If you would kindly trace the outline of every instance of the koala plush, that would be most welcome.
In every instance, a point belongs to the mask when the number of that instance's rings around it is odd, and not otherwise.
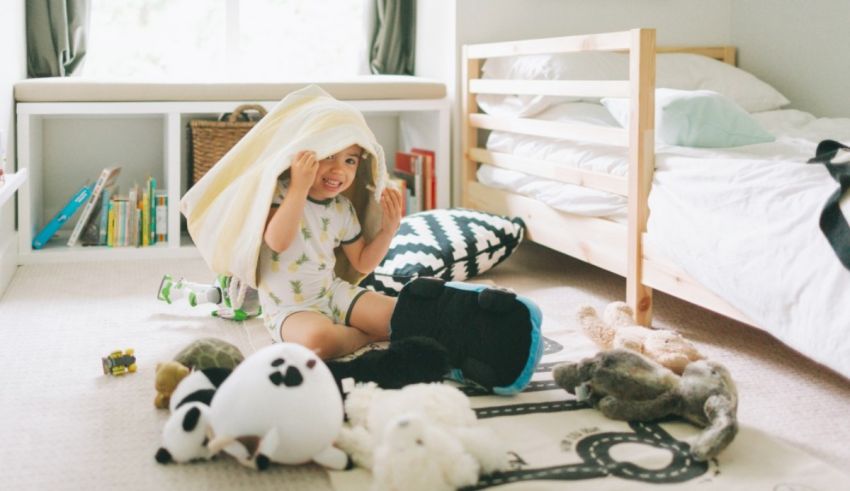
[[[730,444],[737,432],[737,393],[735,385],[727,369],[715,362],[700,360],[688,364],[681,377],[647,357],[630,350],[618,349],[602,352],[576,363],[564,363],[555,367],[553,374],[556,383],[582,400],[586,400],[610,419],[633,421],[651,421],[670,415],[678,416],[704,429],[691,443],[691,453],[695,459],[704,461],[713,457]]]

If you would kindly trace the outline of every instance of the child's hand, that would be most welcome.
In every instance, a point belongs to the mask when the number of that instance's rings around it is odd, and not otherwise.
[[[399,227],[402,216],[402,195],[397,189],[385,188],[382,193],[381,197],[382,215],[382,231],[392,234],[396,232]]]
[[[308,191],[312,186],[315,180],[319,165],[314,151],[301,151],[294,157],[290,168],[291,176],[291,182],[290,186],[294,190]]]

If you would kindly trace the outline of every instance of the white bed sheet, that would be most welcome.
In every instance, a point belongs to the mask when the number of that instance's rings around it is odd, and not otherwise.
[[[850,271],[844,269],[817,225],[824,202],[838,186],[822,165],[804,163],[814,154],[817,143],[826,138],[850,143],[850,118],[817,118],[797,110],[780,110],[753,114],[777,138],[775,142],[728,149],[701,149],[658,145],[656,167],[649,205],[648,239],[691,276],[791,347],[850,378]],[[626,174],[625,150],[599,146],[604,152],[595,155],[593,145],[579,145],[550,139],[545,143],[525,141],[527,137],[495,136],[493,148],[506,152],[512,144],[519,154],[530,157],[571,161],[579,167]],[[850,216],[850,195],[841,201],[845,216]]]

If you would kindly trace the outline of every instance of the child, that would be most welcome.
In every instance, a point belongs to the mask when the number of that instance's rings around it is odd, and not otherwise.
[[[329,359],[350,353],[370,342],[387,340],[395,300],[346,282],[334,275],[334,249],[339,246],[354,268],[365,275],[371,272],[383,259],[400,224],[402,213],[402,196],[397,190],[385,189],[381,196],[381,228],[368,244],[365,240],[353,206],[341,193],[351,186],[362,158],[363,149],[357,145],[352,145],[319,161],[314,151],[302,151],[295,156],[291,165],[289,182],[279,181],[278,190],[267,220],[258,268],[258,284],[264,319],[275,340],[299,343],[319,353],[322,358]]]
[[[371,272],[385,256],[402,217],[402,196],[397,190],[385,189],[381,196],[381,228],[368,244],[362,235],[360,224],[350,201],[340,194],[352,185],[364,151],[359,145],[352,145],[319,161],[313,151],[302,151],[293,158],[289,179],[280,178],[264,232],[258,267],[259,300],[264,321],[275,340],[299,343],[317,352],[322,358],[329,359],[350,353],[370,342],[387,340],[390,320],[395,303],[394,299],[348,283],[334,275],[334,249],[339,246],[353,267],[363,274]],[[181,281],[174,282],[168,277],[162,281],[158,298],[170,302],[186,296],[192,305],[206,302],[223,303],[226,297],[226,288]]]

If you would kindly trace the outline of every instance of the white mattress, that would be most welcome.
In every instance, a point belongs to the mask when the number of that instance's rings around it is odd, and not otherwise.
[[[690,275],[788,345],[850,378],[850,303],[845,292],[850,291],[850,271],[844,269],[817,225],[824,202],[838,186],[823,166],[805,163],[814,153],[817,143],[826,138],[850,143],[850,118],[820,118],[795,110],[779,110],[752,115],[777,137],[776,142],[726,149],[703,149],[658,145],[656,167],[650,199],[649,239]],[[565,160],[576,166],[624,175],[627,167],[625,150],[598,145],[575,145],[570,142],[493,133],[487,147],[500,151],[511,151],[532,158]],[[622,217],[625,209],[614,207],[616,195],[594,197],[589,203],[571,186],[525,176],[517,190],[533,190],[532,196],[568,212],[574,207],[592,208],[597,216]],[[483,181],[502,181],[495,186],[513,186],[519,178],[484,168],[478,172]],[[850,217],[850,196],[845,196],[841,208]],[[550,186],[560,187],[560,194]]]

